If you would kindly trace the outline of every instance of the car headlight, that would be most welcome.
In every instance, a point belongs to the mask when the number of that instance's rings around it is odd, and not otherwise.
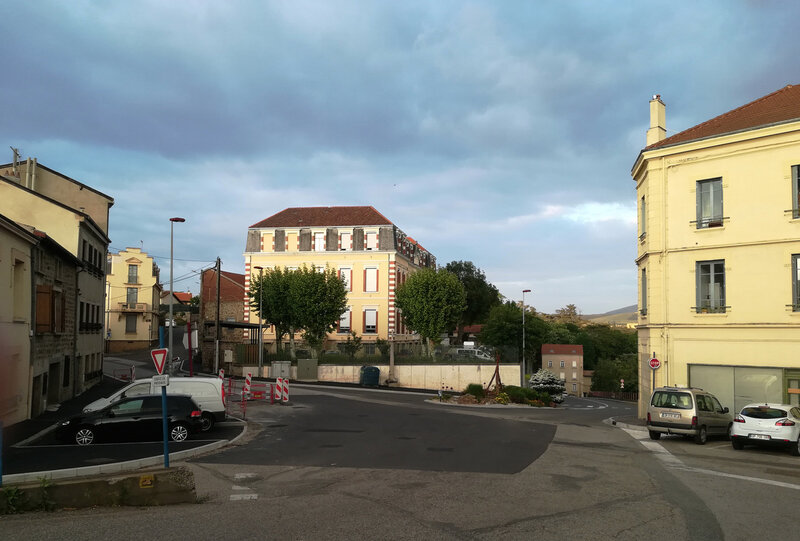
[[[66,426],[70,424],[71,422],[71,420],[68,420],[63,422],[62,421],[61,426]]]

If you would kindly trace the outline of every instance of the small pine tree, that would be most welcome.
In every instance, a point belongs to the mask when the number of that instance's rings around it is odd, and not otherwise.
[[[558,378],[555,374],[545,369],[541,369],[531,376],[529,383],[531,389],[541,392],[546,392],[552,395],[559,395],[565,391],[565,386],[563,381]]]

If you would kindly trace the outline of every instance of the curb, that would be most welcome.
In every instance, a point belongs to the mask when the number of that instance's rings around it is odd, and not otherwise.
[[[41,481],[43,479],[55,480],[72,479],[125,472],[162,464],[164,459],[162,455],[122,462],[93,466],[48,471],[30,472],[18,474],[3,475],[3,485],[10,484],[21,484]],[[231,440],[222,440],[190,449],[169,454],[170,462],[176,462],[215,450],[234,443],[245,435],[247,431],[247,424],[245,421],[242,432]],[[242,419],[235,418],[238,422]]]
[[[646,427],[643,425],[625,423],[617,421],[615,418],[611,417],[603,420],[604,423],[620,428],[631,430],[646,431]]]

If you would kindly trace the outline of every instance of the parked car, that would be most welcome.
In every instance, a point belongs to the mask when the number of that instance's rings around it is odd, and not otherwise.
[[[221,379],[210,377],[170,377],[167,394],[185,394],[191,396],[200,407],[202,414],[202,431],[210,431],[216,422],[224,421],[226,417],[225,398],[224,386]],[[161,394],[160,388],[154,385],[152,378],[144,378],[135,381],[117,391],[108,397],[99,399],[83,407],[84,412],[99,410],[120,399],[140,395]]]
[[[747,405],[735,416],[731,433],[731,443],[734,449],[741,450],[747,444],[769,444],[787,446],[792,456],[800,456],[800,408],[794,405],[769,403],[761,404],[754,403]]]
[[[448,353],[449,356],[456,359],[462,359],[477,360],[487,362],[493,362],[494,360],[491,356],[484,351],[479,349],[469,348],[452,348]]]
[[[60,441],[73,442],[79,445],[87,445],[97,442],[136,441],[158,441],[163,435],[162,395],[139,395],[121,399],[101,409],[81,414],[60,423],[56,430],[56,436]],[[171,441],[179,442],[184,441],[192,434],[201,430],[201,409],[188,395],[167,395],[167,408],[168,436]]]
[[[709,435],[729,436],[733,419],[727,407],[723,407],[715,396],[699,388],[673,387],[661,387],[654,390],[648,406],[646,423],[651,439],[656,440],[663,434],[678,434],[694,437],[696,444],[705,444]]]

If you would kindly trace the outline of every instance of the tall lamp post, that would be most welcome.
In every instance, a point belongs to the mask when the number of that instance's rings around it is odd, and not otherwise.
[[[263,329],[262,306],[263,271],[263,267],[259,266],[254,266],[255,269],[259,270],[259,337],[258,344],[259,348],[258,363],[258,378],[262,377],[263,357]]]
[[[522,368],[522,373],[521,377],[522,381],[522,387],[525,387],[524,379],[526,366],[525,351],[525,294],[532,291],[529,289],[524,289],[522,292],[522,362],[521,360]]]
[[[169,318],[168,351],[167,359],[170,367],[172,362],[173,342],[173,329],[174,325],[173,312],[174,297],[173,274],[173,258],[174,236],[173,232],[174,228],[174,223],[178,222],[180,223],[185,222],[185,219],[180,217],[170,218],[170,294],[171,295],[169,307]]]

